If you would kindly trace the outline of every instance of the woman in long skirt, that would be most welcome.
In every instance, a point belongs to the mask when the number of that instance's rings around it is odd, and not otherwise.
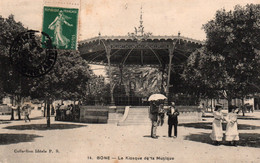
[[[221,104],[217,104],[215,107],[213,114],[214,118],[212,125],[212,132],[210,136],[210,137],[212,140],[216,145],[220,145],[221,140],[222,142],[223,134],[222,123],[223,117],[223,113],[221,112],[222,108],[222,105]]]
[[[63,31],[63,25],[65,24],[70,27],[71,27],[74,25],[67,22],[68,19],[71,19],[71,17],[66,16],[61,9],[59,12],[59,14],[54,20],[48,27],[49,29],[54,30],[54,39],[53,44],[57,46],[56,47],[62,46],[66,46],[64,47],[67,48],[70,41],[64,34]]]
[[[225,119],[227,123],[225,136],[225,140],[231,145],[237,146],[237,141],[239,141],[238,125],[237,122],[237,112],[236,114],[237,107],[230,106],[229,108],[229,112],[225,118]]]

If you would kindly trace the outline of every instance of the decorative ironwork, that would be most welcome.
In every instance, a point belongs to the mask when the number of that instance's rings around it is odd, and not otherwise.
[[[133,49],[131,48],[138,49],[148,49],[149,47],[153,49],[169,49],[172,45],[172,43],[170,42],[163,42],[165,43],[159,42],[155,43],[151,42],[141,42],[138,44],[137,44],[133,42],[125,42],[127,43],[123,42],[112,42],[110,45],[112,49]]]
[[[135,26],[135,32],[133,33],[128,33],[128,36],[131,37],[139,42],[143,41],[149,38],[152,34],[151,32],[145,33],[144,30],[143,22],[142,17],[143,12],[142,11],[142,6],[141,8],[140,23],[139,27],[137,29]]]

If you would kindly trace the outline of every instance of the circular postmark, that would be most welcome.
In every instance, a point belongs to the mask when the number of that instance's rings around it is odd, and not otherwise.
[[[23,32],[18,35],[13,42],[11,47],[10,50],[10,56],[11,62],[16,70],[22,74],[28,77],[36,77],[44,75],[48,73],[53,67],[56,61],[57,56],[57,52],[54,48],[52,44],[52,41],[49,35],[44,32],[41,32],[33,30],[28,30],[30,31]],[[40,38],[45,36],[45,39]],[[44,42],[41,40],[45,40]]]

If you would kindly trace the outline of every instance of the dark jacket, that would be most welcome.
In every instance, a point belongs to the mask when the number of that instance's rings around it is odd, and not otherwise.
[[[150,113],[153,114],[158,114],[159,110],[159,106],[155,105],[157,104],[151,103],[150,106]]]
[[[151,103],[149,109],[149,116],[152,121],[157,121],[158,119],[158,114],[159,108],[155,103]]]
[[[178,117],[179,113],[178,109],[175,108],[175,110],[173,114],[171,114],[171,109],[172,105],[168,110],[167,112],[168,118],[168,125],[178,124]]]

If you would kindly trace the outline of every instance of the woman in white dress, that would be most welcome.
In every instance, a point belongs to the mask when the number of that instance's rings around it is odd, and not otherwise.
[[[237,122],[237,115],[236,110],[237,112],[237,107],[231,106],[229,108],[229,112],[225,118],[225,119],[227,123],[225,136],[225,140],[230,143],[228,144],[231,145],[237,146],[237,141],[239,141],[238,125]]]
[[[210,137],[214,143],[214,144],[219,145],[222,140],[223,136],[223,131],[222,127],[223,113],[220,111],[222,110],[222,106],[221,104],[217,104],[215,107],[213,114],[214,118],[212,125],[212,132],[210,136]]]

